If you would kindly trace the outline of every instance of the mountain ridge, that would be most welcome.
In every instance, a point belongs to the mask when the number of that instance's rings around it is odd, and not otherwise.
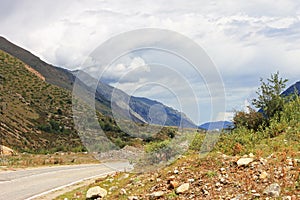
[[[31,67],[43,76],[45,77],[46,82],[72,91],[73,87],[76,77],[75,73],[66,69],[54,66],[47,63],[42,60],[27,50],[20,47],[12,43],[3,37],[0,36],[0,49],[19,59]],[[128,95],[124,92],[118,89],[106,84],[100,81],[95,92],[96,105],[95,106],[97,110],[106,115],[112,116],[111,109],[111,99],[112,91],[117,92],[118,95],[125,99],[129,99],[130,111],[130,116],[134,122],[135,121],[145,123],[152,123],[149,119],[148,113],[151,105],[157,102],[150,99],[137,97],[132,97]],[[185,114],[178,111],[170,107],[166,106],[162,103],[158,102],[158,104],[163,106],[167,114],[167,118],[165,122],[161,123],[167,126],[176,126],[191,127],[195,128],[196,126]],[[83,88],[87,90],[91,90],[85,83],[86,79],[91,79],[91,77],[87,77],[85,80],[80,83]],[[126,112],[123,108],[119,108],[122,112]],[[160,122],[159,118],[151,121],[156,121]]]

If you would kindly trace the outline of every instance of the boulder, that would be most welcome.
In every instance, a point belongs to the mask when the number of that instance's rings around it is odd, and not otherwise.
[[[266,188],[265,189],[263,193],[263,194],[273,197],[279,197],[280,195],[281,189],[279,185],[280,184],[274,183],[270,185]]]
[[[0,155],[14,155],[17,153],[13,152],[15,151],[10,148],[3,145],[0,145]]]
[[[246,166],[250,163],[253,162],[254,159],[252,158],[241,158],[237,161],[237,165],[240,166]]]
[[[107,195],[107,191],[104,189],[98,186],[94,186],[96,187],[89,188],[87,192],[86,197],[88,199],[92,199],[100,197],[101,198],[105,197]]]
[[[154,192],[150,194],[150,199],[157,199],[163,196],[164,194],[164,192],[162,191],[156,191],[158,192]]]
[[[176,189],[176,194],[180,194],[184,193],[189,190],[190,183],[189,185],[189,183],[185,183],[181,185]]]

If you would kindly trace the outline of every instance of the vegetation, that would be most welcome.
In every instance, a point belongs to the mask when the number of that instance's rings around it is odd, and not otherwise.
[[[264,104],[264,109],[268,108],[268,117],[259,112],[258,113],[253,109],[249,109],[249,112],[237,112],[235,118],[235,128],[229,132],[228,131],[221,133],[220,137],[213,151],[207,157],[201,158],[199,155],[205,137],[204,133],[195,132],[190,134],[193,138],[190,143],[189,150],[185,155],[170,163],[163,168],[149,173],[139,174],[132,174],[127,178],[119,181],[120,174],[108,177],[96,182],[89,186],[82,187],[59,197],[57,199],[69,198],[84,199],[87,189],[92,186],[98,185],[110,191],[106,199],[128,199],[129,196],[134,195],[142,199],[147,198],[154,191],[164,191],[164,195],[160,199],[172,199],[203,198],[208,198],[212,199],[221,197],[225,199],[227,196],[231,199],[237,196],[237,194],[243,194],[244,198],[253,199],[253,190],[262,195],[265,188],[271,183],[279,183],[281,188],[281,197],[289,195],[299,196],[300,178],[299,172],[300,146],[300,96],[295,96],[292,98],[279,96],[274,94],[268,93],[269,97],[273,97],[275,99],[265,98],[269,103]],[[171,153],[175,151],[172,147],[172,137],[164,140],[156,140],[145,145],[145,152],[152,154],[169,153],[171,148]],[[176,194],[176,190],[167,184],[170,177],[175,177],[176,182],[180,184],[184,183],[188,180],[192,180],[190,184],[190,189],[184,194]],[[245,155],[248,157],[253,157],[254,161],[249,166],[237,167],[237,159]],[[128,194],[120,194],[120,188],[125,188]],[[280,80],[277,75],[272,75],[271,80]],[[157,163],[159,161],[152,158],[150,165]],[[276,93],[280,90],[269,88],[268,90]],[[276,109],[271,109],[269,105],[277,105]],[[118,186],[116,190],[110,190],[114,186]],[[261,179],[263,173],[267,176]],[[214,187],[206,187],[211,184]],[[159,160],[163,160],[161,156]],[[229,178],[230,182],[226,182]],[[222,181],[226,181],[223,185]]]
[[[257,92],[258,96],[258,98],[257,99],[253,99],[253,104],[256,108],[261,109],[267,119],[269,120],[275,115],[282,111],[284,105],[286,101],[285,102],[285,97],[281,95],[286,86],[287,79],[280,78],[279,73],[278,71],[277,73],[273,74],[271,74],[271,77],[265,82],[261,77],[261,85]]]

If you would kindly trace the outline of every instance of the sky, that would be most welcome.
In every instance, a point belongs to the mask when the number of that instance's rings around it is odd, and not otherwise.
[[[260,77],[267,78],[278,70],[282,76],[289,79],[288,86],[299,80],[300,70],[300,2],[296,0],[279,0],[275,1],[267,0],[239,1],[231,0],[221,1],[205,1],[193,0],[185,1],[177,0],[155,1],[142,0],[138,1],[128,0],[45,0],[41,1],[29,0],[1,0],[0,7],[0,35],[5,37],[12,42],[30,51],[48,63],[73,70],[81,67],[91,53],[100,45],[114,36],[138,29],[147,28],[157,28],[170,30],[189,38],[199,45],[213,62],[223,81],[226,98],[226,109],[211,118],[211,95],[204,77],[189,83],[195,92],[193,96],[182,88],[182,82],[173,80],[172,85],[165,88],[158,85],[146,84],[155,77],[159,77],[160,72],[154,69],[153,63],[160,63],[167,64],[175,68],[183,67],[190,69],[191,67],[179,60],[174,63],[175,58],[169,55],[163,56],[151,51],[145,52],[131,53],[114,61],[104,77],[104,81],[127,92],[134,86],[140,86],[132,93],[137,96],[144,96],[158,100],[168,105],[180,110],[180,103],[178,104],[177,92],[181,93],[182,101],[188,102],[183,110],[197,124],[212,120],[230,119],[234,110],[244,109],[244,105],[248,105],[252,98],[256,97],[255,92],[259,86]],[[140,68],[154,73],[143,79],[136,76],[130,76],[130,79],[124,79],[125,74]],[[186,70],[186,74],[181,77],[190,77],[192,70]],[[166,80],[169,84],[172,80]],[[175,92],[174,88],[180,89]]]

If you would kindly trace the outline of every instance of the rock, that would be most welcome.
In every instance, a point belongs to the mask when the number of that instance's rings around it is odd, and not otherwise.
[[[179,183],[177,181],[173,180],[174,181],[170,181],[169,189],[170,187],[170,189],[174,189],[174,188],[178,187]]]
[[[118,189],[118,186],[113,186],[109,188],[109,191],[116,191],[114,190]]]
[[[252,158],[241,158],[237,161],[237,165],[240,166],[246,166],[250,163],[253,162],[254,159]]]
[[[191,183],[195,181],[196,180],[192,178],[187,180],[189,181],[187,182],[191,182]]]
[[[17,154],[14,152],[15,151],[10,148],[3,145],[0,145],[0,155],[10,155],[11,156]]]
[[[106,196],[107,195],[107,191],[104,189],[98,186],[94,186],[96,187],[89,188],[87,192],[86,197],[88,199],[101,197],[102,198]]]
[[[209,192],[206,190],[202,188],[202,191],[204,195],[209,195]]]
[[[260,177],[258,178],[262,179],[266,179],[268,177],[268,173],[264,171],[260,174]]]
[[[176,194],[181,194],[187,191],[188,190],[189,190],[190,183],[189,185],[189,183],[185,183],[181,185],[176,189]]]
[[[241,200],[242,199],[244,195],[242,194],[238,194],[236,197],[231,199],[232,200]]]
[[[218,182],[214,185],[217,187],[221,187],[223,185],[219,182]]]
[[[170,181],[175,180],[175,176],[173,175],[167,178],[169,179],[166,180]]]
[[[174,174],[178,174],[179,172],[176,168],[174,171]]]
[[[259,198],[261,195],[259,193],[256,193],[252,194],[254,198]]]
[[[128,198],[126,199],[131,200],[138,200],[138,197],[136,196],[128,196]]]
[[[150,199],[156,199],[161,197],[165,194],[164,193],[163,191],[156,191],[158,192],[154,192],[150,194]]]
[[[292,197],[290,196],[286,196],[282,197],[282,200],[292,200]]]
[[[118,180],[122,180],[128,178],[130,176],[128,175],[130,174],[127,173],[123,174],[120,178],[119,176]]]
[[[280,184],[274,183],[270,185],[264,190],[263,194],[273,197],[279,197],[280,195],[281,189],[279,185]]]
[[[220,178],[220,182],[223,184],[226,184],[227,182],[225,178]]]
[[[122,195],[126,195],[127,193],[127,191],[123,188],[121,188],[120,193]]]

